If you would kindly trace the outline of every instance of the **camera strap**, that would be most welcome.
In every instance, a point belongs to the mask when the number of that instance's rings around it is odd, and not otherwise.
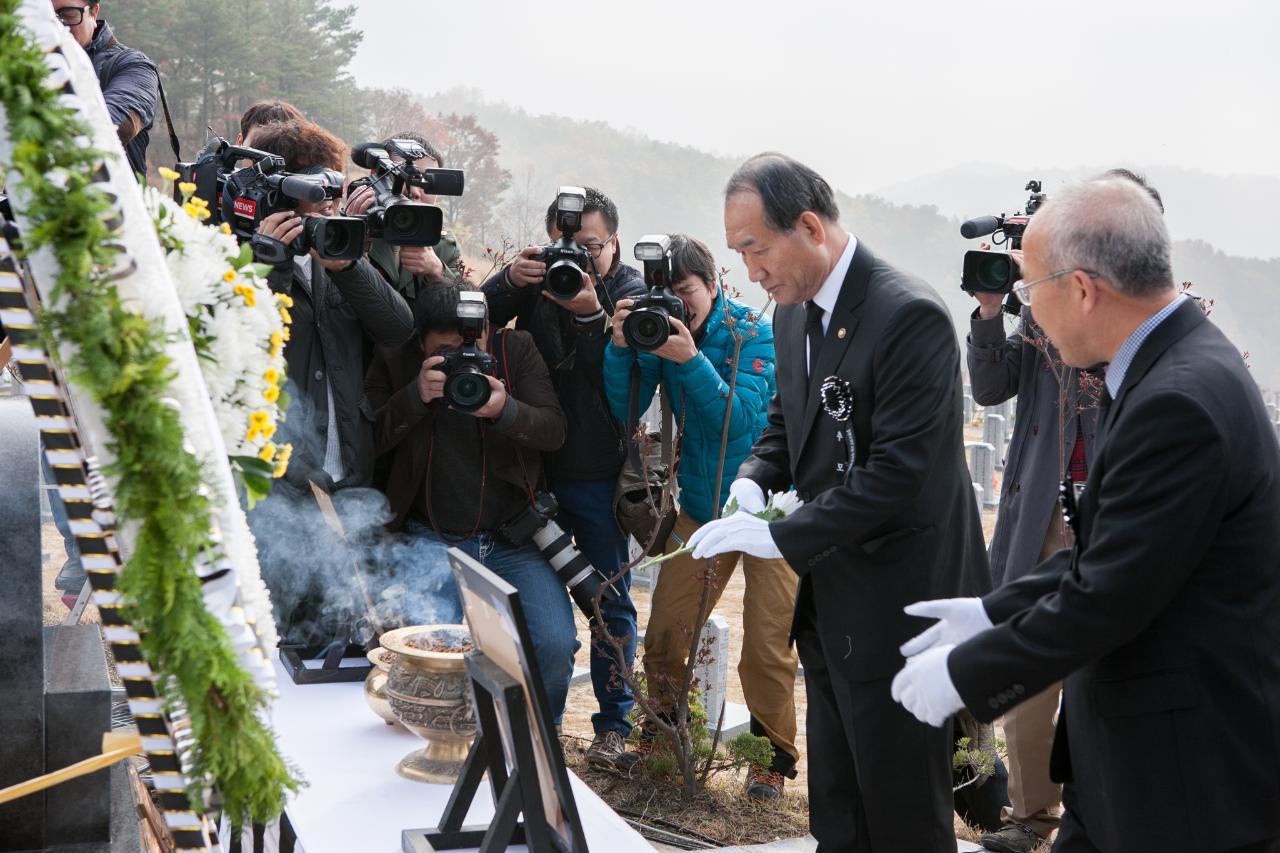
[[[641,378],[637,356],[632,364],[628,400],[628,417],[625,425],[628,461],[637,475],[643,475],[644,471],[639,442],[637,438],[639,430],[639,390]],[[674,413],[670,397],[664,385],[659,381],[658,387],[660,418],[660,464],[670,471],[673,455]]]

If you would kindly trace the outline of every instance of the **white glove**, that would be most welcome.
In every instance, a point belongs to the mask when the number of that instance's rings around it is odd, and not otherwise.
[[[754,515],[764,510],[766,506],[765,496],[759,484],[749,478],[740,477],[733,481],[729,491],[730,499],[736,499],[739,509]]]
[[[964,642],[982,632],[993,627],[980,598],[967,597],[920,601],[904,607],[904,612],[913,616],[935,618],[939,621],[905,643],[899,648],[902,656],[909,658],[941,645],[947,644],[954,645]]]
[[[729,552],[741,552],[762,558],[778,558],[782,556],[771,536],[768,522],[745,512],[739,512],[722,519],[704,524],[690,537],[688,545],[694,548],[692,557],[702,559]]]
[[[955,713],[964,708],[964,703],[956,690],[949,674],[947,663],[948,657],[954,646],[949,644],[934,647],[923,653],[909,659],[904,667],[895,677],[891,685],[891,696],[920,721],[939,728]]]

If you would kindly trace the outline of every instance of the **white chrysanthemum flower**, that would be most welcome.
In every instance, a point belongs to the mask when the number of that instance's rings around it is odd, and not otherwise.
[[[791,490],[783,493],[772,493],[766,510],[773,510],[778,513],[779,518],[786,517],[790,515],[804,504],[795,491]]]

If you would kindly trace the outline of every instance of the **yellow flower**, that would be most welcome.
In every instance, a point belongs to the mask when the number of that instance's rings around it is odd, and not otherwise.
[[[201,221],[211,218],[211,212],[205,207],[196,207],[196,217]]]
[[[260,429],[266,425],[270,418],[268,412],[260,410],[251,413],[249,418],[251,426]]]
[[[264,379],[271,384],[277,384],[279,380],[279,374],[277,370],[273,368],[269,368],[264,374]]]
[[[261,431],[264,438],[270,440],[274,435],[277,429],[276,423],[269,423]]]
[[[234,282],[237,276],[236,270],[232,268],[224,272],[223,277],[224,282],[229,283]],[[237,287],[237,292],[239,292]]]
[[[260,431],[254,426],[250,426],[245,435],[245,441],[252,441],[256,438]]]
[[[245,304],[249,307],[254,307],[256,303],[256,297],[251,289],[246,288],[245,292],[242,294]]]
[[[181,182],[177,184],[178,190],[185,195],[189,195],[195,192],[197,188],[196,184],[192,182]],[[195,198],[190,201],[196,202]]]
[[[286,326],[283,331],[283,340],[287,342],[290,340],[290,329]]]
[[[174,181],[181,177],[180,173],[172,169],[161,166],[158,170],[161,177],[168,181]]]
[[[271,385],[263,390],[263,397],[269,402],[274,403],[278,400],[280,391],[278,387],[274,385]]]
[[[225,222],[221,224],[220,229],[223,234],[230,235],[232,234],[232,229],[228,223]]]
[[[288,464],[287,462],[282,462],[277,465],[273,471],[273,478],[279,478],[283,477],[287,470]]]
[[[262,447],[257,456],[264,462],[271,462],[276,452],[276,446],[272,443],[269,442]]]
[[[276,293],[275,297],[277,301],[286,308],[290,308],[294,306],[294,302],[289,294],[281,293]]]
[[[208,208],[208,202],[204,199],[197,196],[193,196],[188,200],[193,204],[200,208]],[[194,183],[190,186],[194,187]],[[180,184],[179,187],[184,186]]]
[[[284,444],[278,451],[276,458],[277,465],[273,472],[273,478],[281,478],[286,472],[292,451],[292,444]]]
[[[291,316],[287,309],[281,307],[280,311],[280,315],[283,323],[287,324],[291,324],[292,320]]]
[[[283,340],[282,332],[278,331],[272,331],[270,338],[271,347],[279,347]]]

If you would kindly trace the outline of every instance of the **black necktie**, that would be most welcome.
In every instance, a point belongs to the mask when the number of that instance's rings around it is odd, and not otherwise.
[[[806,332],[809,346],[808,363],[808,374],[812,376],[817,367],[818,360],[824,337],[824,332],[822,324],[824,308],[809,300],[805,303],[806,319]]]

